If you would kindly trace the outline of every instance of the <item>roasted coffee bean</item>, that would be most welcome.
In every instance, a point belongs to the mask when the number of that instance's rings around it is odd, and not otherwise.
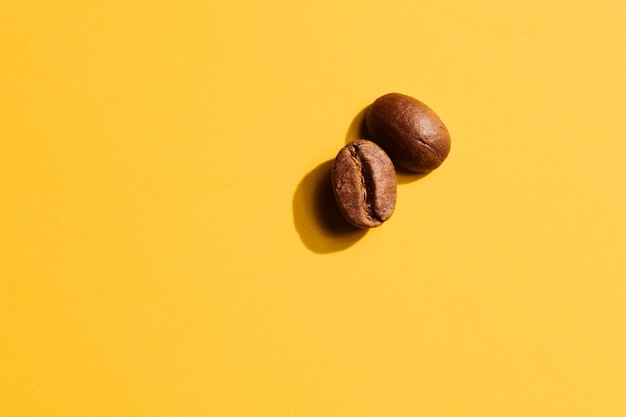
[[[345,218],[353,225],[360,228],[370,228],[379,226],[391,217],[395,207],[396,197],[396,174],[393,164],[385,152],[376,144],[368,140],[359,139],[350,143],[340,150],[334,162],[331,175],[334,194],[339,207]]]
[[[366,115],[366,124],[371,140],[375,142],[385,150],[395,165],[417,173],[426,173],[440,166],[449,153],[450,149],[450,136],[446,127],[437,115],[425,104],[412,97],[396,93],[390,93],[379,98],[373,103]]]

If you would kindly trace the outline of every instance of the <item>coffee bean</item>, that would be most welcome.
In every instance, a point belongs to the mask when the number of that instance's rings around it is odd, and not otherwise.
[[[390,93],[379,98],[373,103],[366,116],[366,124],[371,140],[375,142],[385,150],[395,165],[417,173],[426,173],[438,167],[448,155],[450,148],[450,136],[446,127],[437,115],[425,104],[412,97],[396,93]]]
[[[391,217],[395,207],[396,197],[396,174],[393,164],[385,152],[376,144],[368,140],[359,139],[350,143],[340,150],[334,162],[331,176],[333,189],[337,203],[344,217],[353,225],[360,228],[370,228],[379,226]]]

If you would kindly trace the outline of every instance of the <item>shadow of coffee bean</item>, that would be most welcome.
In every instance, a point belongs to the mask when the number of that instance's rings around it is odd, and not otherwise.
[[[329,253],[343,250],[353,245],[367,233],[367,229],[358,229],[347,222],[339,210],[332,189],[330,176],[334,160],[329,160],[319,165],[306,175],[299,183],[294,194],[293,203],[293,216],[295,228],[306,247],[316,253]]]
[[[345,141],[345,145],[355,140],[360,139],[369,139],[365,122],[365,117],[371,105],[368,105],[357,114],[352,121],[347,131]]]

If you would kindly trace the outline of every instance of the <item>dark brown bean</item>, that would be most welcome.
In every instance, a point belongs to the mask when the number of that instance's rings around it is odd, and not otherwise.
[[[396,174],[393,164],[385,152],[376,144],[368,140],[361,139],[350,143],[340,150],[334,162],[332,170],[332,185],[336,200],[343,215],[352,225],[362,228],[370,228],[379,226],[391,217],[395,207],[396,197]]]
[[[390,93],[379,98],[373,103],[366,116],[366,124],[371,140],[375,142],[385,150],[395,165],[417,173],[423,173],[428,172],[440,166],[449,153],[451,144],[449,132],[444,124],[440,119],[428,106],[412,97],[396,93]]]

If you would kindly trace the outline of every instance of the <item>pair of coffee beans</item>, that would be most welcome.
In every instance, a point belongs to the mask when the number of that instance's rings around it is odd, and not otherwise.
[[[348,222],[359,228],[371,228],[379,226],[391,217],[395,209],[397,189],[396,172],[394,165],[415,173],[427,173],[440,166],[450,151],[450,136],[446,127],[437,115],[425,104],[412,97],[396,93],[391,93],[378,98],[370,107],[365,116],[366,127],[370,137],[353,141],[340,150],[333,164],[331,176],[334,194],[340,210]]]

